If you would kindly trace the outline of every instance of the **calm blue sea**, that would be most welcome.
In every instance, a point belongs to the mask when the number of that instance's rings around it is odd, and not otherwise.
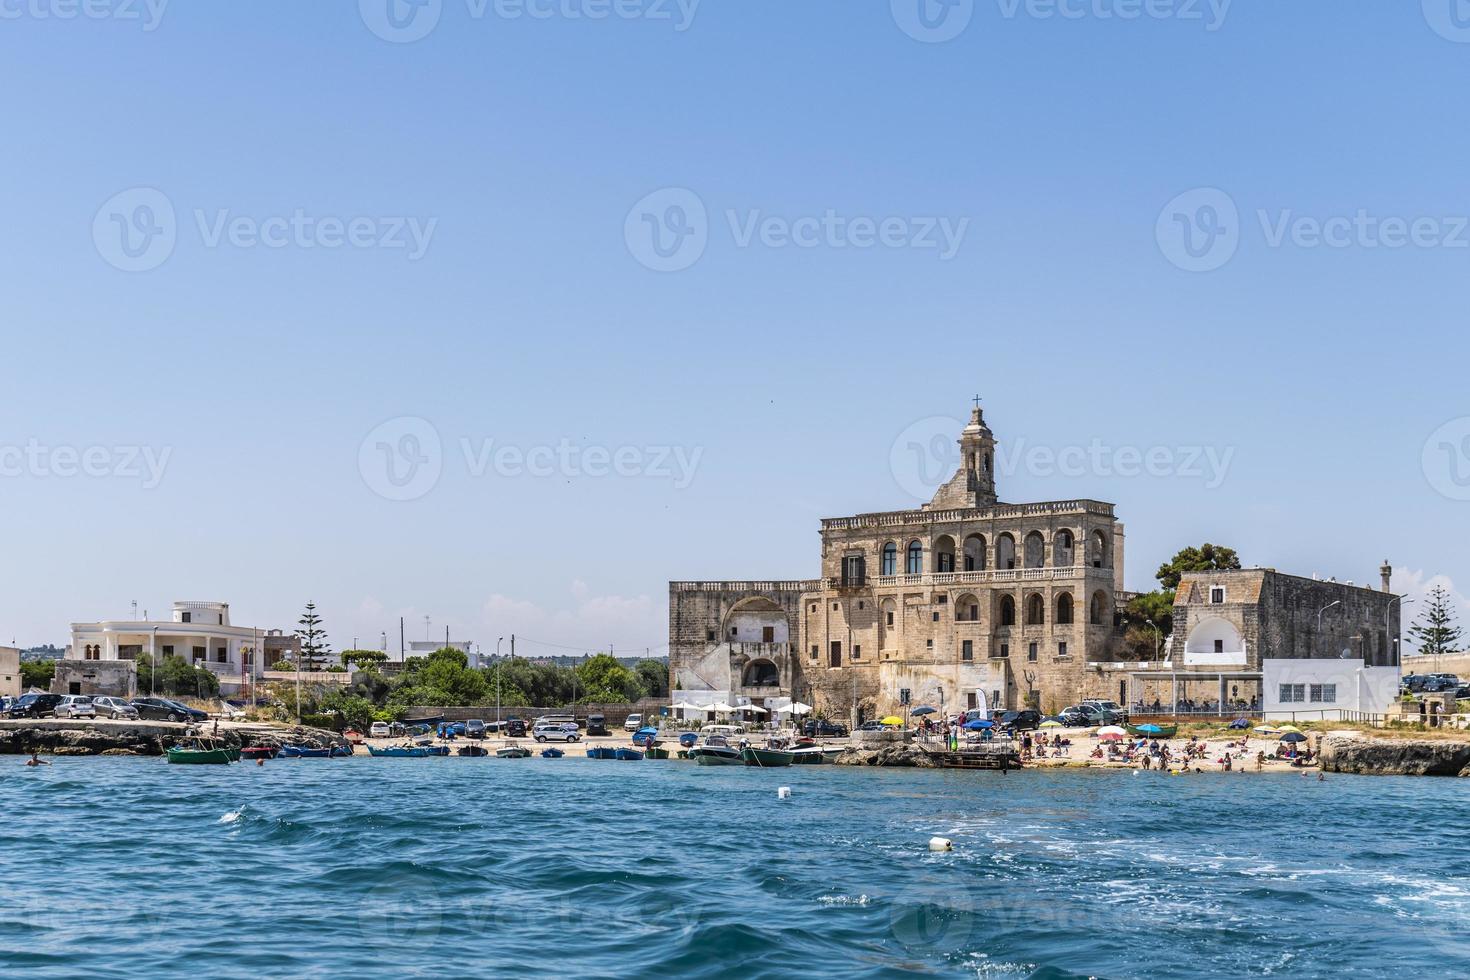
[[[764,977],[769,976],[1102,977],[1470,975],[1470,838],[1465,829],[1464,780],[1203,774],[1188,778],[1129,772],[927,772],[811,767],[779,771],[703,768],[676,762],[604,762],[568,759],[298,760],[226,767],[170,767],[157,760],[61,758],[38,772],[0,756],[0,976],[15,977],[575,976]],[[954,853],[930,854],[925,844],[935,834],[954,839]]]

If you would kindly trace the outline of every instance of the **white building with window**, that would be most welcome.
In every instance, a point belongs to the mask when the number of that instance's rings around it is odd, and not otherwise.
[[[1269,659],[1262,662],[1262,683],[1264,691],[1263,715],[1266,721],[1352,720],[1354,713],[1385,714],[1398,696],[1400,680],[1399,667],[1372,667],[1359,660],[1331,659]]]
[[[173,603],[171,619],[164,620],[78,622],[71,624],[71,641],[66,661],[95,662],[136,661],[141,654],[150,654],[155,661],[163,656],[178,656],[195,666],[210,670],[219,677],[222,693],[232,693],[259,679],[266,667],[264,656],[257,654],[270,631],[231,624],[228,603],[182,601]]]

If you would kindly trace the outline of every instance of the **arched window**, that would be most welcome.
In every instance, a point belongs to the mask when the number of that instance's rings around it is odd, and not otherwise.
[[[1062,529],[1054,535],[1053,558],[1053,566],[1058,567],[1071,567],[1074,563],[1074,538],[1072,532],[1067,529]]]
[[[986,542],[984,536],[977,534],[972,534],[965,538],[963,549],[963,571],[976,571],[985,569],[987,560],[986,553]]]
[[[1015,559],[1015,542],[1013,536],[1008,533],[1003,533],[997,538],[996,549],[996,560],[998,569],[1012,569],[1016,568]]]
[[[955,611],[955,618],[957,622],[978,622],[980,618],[979,613],[979,604],[977,598],[972,594],[964,594],[957,598],[954,603]]]
[[[890,541],[883,546],[881,559],[880,574],[884,576],[891,576],[896,574],[897,551],[896,543]]]
[[[1007,594],[1002,596],[1000,600],[999,625],[1008,627],[1015,625],[1016,617],[1015,601],[1013,596]]]
[[[1073,599],[1069,593],[1063,592],[1056,598],[1056,611],[1054,622],[1058,625],[1069,625],[1073,623]]]
[[[1026,625],[1044,625],[1045,605],[1044,600],[1040,594],[1033,594],[1027,598],[1026,611]]]
[[[746,666],[743,677],[743,686],[748,687],[780,687],[780,681],[779,670],[772,661],[760,659],[751,662]]]
[[[1106,535],[1100,530],[1096,530],[1089,536],[1089,563],[1096,568],[1109,567],[1108,546]]]
[[[912,540],[907,547],[906,574],[922,574],[923,547],[921,542],[917,540]]]
[[[1105,592],[1099,591],[1093,594],[1090,606],[1089,622],[1093,625],[1104,625],[1106,612],[1107,598]]]
[[[1032,531],[1025,536],[1024,543],[1024,568],[1039,568],[1044,566],[1044,557],[1045,547],[1043,535],[1037,531]]]
[[[954,539],[948,535],[942,535],[933,542],[933,571],[940,573],[954,572],[955,550]]]

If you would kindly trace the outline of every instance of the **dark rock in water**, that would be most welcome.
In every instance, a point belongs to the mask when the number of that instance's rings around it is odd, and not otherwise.
[[[1319,758],[1321,766],[1325,771],[1375,775],[1415,775],[1470,776],[1470,741],[1387,738],[1349,732],[1333,732],[1323,736]]]
[[[221,729],[216,736],[211,724],[198,725],[187,731],[172,725],[160,734],[161,725],[127,724],[71,728],[53,724],[0,728],[0,754],[29,754],[35,752],[58,755],[125,755],[158,756],[171,746],[188,743],[195,735],[218,738],[225,745],[235,747],[252,744],[278,746],[293,745],[320,748],[345,745],[346,739],[334,732],[310,727],[246,729]]]
[[[936,757],[915,745],[896,744],[888,747],[874,749],[855,747],[848,747],[833,760],[836,765],[926,768],[939,768],[940,764]]]

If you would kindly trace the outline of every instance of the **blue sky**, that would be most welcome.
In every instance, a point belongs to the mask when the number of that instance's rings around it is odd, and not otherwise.
[[[65,0],[6,6],[0,74],[8,91],[2,199],[6,408],[0,416],[0,497],[4,502],[0,640],[65,643],[71,620],[127,616],[131,599],[156,614],[174,599],[224,599],[244,624],[287,627],[313,598],[338,647],[431,622],[487,646],[510,632],[573,649],[657,647],[666,641],[665,583],[672,578],[804,577],[816,574],[819,518],[916,504],[912,444],[957,430],[977,391],[999,440],[1018,460],[999,488],[1011,502],[1088,496],[1115,502],[1128,527],[1128,585],[1141,590],[1172,551],[1206,539],[1235,545],[1247,563],[1371,582],[1388,556],[1404,590],[1469,580],[1470,441],[1464,284],[1470,261],[1467,89],[1470,30],[1447,3],[1293,2],[976,1],[917,20],[915,0],[702,0],[559,0],[532,5],[447,0],[386,20],[384,1],[156,6],[99,0],[92,17],[65,18]],[[408,485],[385,478],[387,460],[423,462]],[[1153,472],[1126,475],[1131,452],[1154,454]],[[662,272],[650,228],[678,247]],[[1082,466],[1047,466],[1045,454],[1081,451]]]

